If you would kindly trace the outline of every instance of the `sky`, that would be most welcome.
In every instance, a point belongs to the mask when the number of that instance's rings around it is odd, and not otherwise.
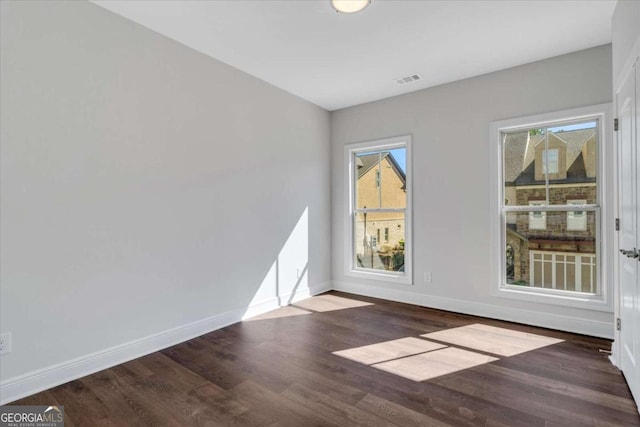
[[[400,148],[402,149],[398,149],[390,150],[390,152],[393,156],[404,173],[406,174],[406,149],[404,148]]]
[[[406,148],[401,148],[397,149],[388,150],[392,155],[404,173],[406,174]],[[358,156],[362,156],[377,153],[377,151],[373,151],[371,152],[367,152],[359,153]]]
[[[596,127],[596,122],[586,122],[582,123],[562,126],[548,128],[550,129],[548,130],[552,132],[567,131],[585,129],[592,128]]]

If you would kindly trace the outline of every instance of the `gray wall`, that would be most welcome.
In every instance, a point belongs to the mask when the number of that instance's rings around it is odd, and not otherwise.
[[[297,259],[288,269],[307,268],[304,284],[312,287],[330,281],[329,114],[324,110],[92,4],[83,2],[1,2],[1,8],[1,257],[0,316],[1,332],[13,332],[13,352],[2,357],[0,374],[3,380],[233,310],[246,308],[282,253],[308,254],[308,259]],[[287,242],[309,247],[283,249]],[[298,223],[296,239],[288,238]]]
[[[611,313],[532,303],[492,296],[489,220],[490,205],[489,124],[493,121],[602,103],[611,102],[611,46],[606,45],[388,99],[332,112],[332,216],[333,220],[332,261],[334,287],[341,289],[425,305],[505,318],[528,323],[544,324],[541,314],[553,315],[558,324],[553,326],[574,329],[572,318],[580,323],[595,322],[607,329],[613,318]],[[405,134],[413,134],[413,224],[415,285],[407,286],[345,277],[345,217],[344,144]],[[432,271],[433,283],[427,284],[422,279],[424,271]]]

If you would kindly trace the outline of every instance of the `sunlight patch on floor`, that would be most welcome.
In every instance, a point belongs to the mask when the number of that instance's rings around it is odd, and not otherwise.
[[[265,320],[283,318],[311,314],[311,312],[292,306],[285,306],[269,312],[243,320],[246,321],[250,321]]]
[[[340,310],[366,306],[373,305],[375,304],[331,295],[319,295],[296,302],[294,305],[304,309],[319,312],[324,312]]]
[[[370,345],[339,351],[333,352],[333,354],[361,363],[369,365],[414,355],[440,349],[447,347],[444,345],[413,337],[399,339]]]
[[[375,368],[415,381],[424,381],[444,375],[492,362],[498,360],[497,358],[465,350],[450,347],[443,349],[372,365]]]
[[[422,337],[455,345],[503,356],[512,356],[564,341],[563,340],[497,327],[480,324],[474,324],[466,326],[444,330],[422,335]]]
[[[352,360],[414,381],[423,381],[499,360],[491,355],[510,357],[564,341],[559,339],[482,324],[473,324],[421,335],[422,338],[427,338],[432,340],[409,337],[348,349],[333,352],[332,354]],[[478,352],[489,353],[493,355],[482,354]]]

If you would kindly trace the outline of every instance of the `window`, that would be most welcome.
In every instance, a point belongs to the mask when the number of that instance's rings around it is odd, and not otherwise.
[[[583,231],[587,230],[587,218],[584,211],[567,211],[567,230],[572,231]],[[583,205],[587,203],[587,200],[581,199],[583,200],[568,200],[567,203],[569,205]]]
[[[491,225],[494,287],[494,295],[525,300],[604,310],[611,308],[601,267],[603,244],[610,242],[609,234],[601,227],[603,191],[601,187],[601,158],[606,150],[603,143],[608,106],[596,106],[492,123],[493,146],[492,167],[496,171],[492,198],[494,205]]]
[[[346,274],[401,283],[411,283],[411,255],[410,190],[410,137],[407,136],[363,143],[347,145],[345,149],[349,187],[349,210],[348,214],[349,238],[347,243],[351,259]]]
[[[559,149],[545,149],[542,159],[543,169],[546,173],[551,174],[555,174],[559,173]]]
[[[529,213],[529,230],[546,230],[546,212],[540,211],[533,211]],[[530,201],[529,204],[531,206],[542,206],[546,203],[543,201]]]

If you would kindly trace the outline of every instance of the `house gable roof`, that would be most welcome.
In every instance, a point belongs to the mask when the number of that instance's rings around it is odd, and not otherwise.
[[[506,185],[524,185],[539,184],[544,181],[535,180],[535,150],[537,145],[544,142],[545,135],[529,135],[528,130],[509,134],[508,142],[505,146],[504,176]],[[588,141],[595,136],[595,128],[570,131],[558,132],[553,134],[557,139],[566,144],[567,179],[551,180],[550,183],[570,183],[595,182],[595,177],[587,177],[587,167],[583,153],[583,148]]]
[[[358,169],[358,179],[359,179],[375,166],[378,162],[379,158],[379,153],[372,153],[370,154],[360,155],[356,157],[356,162]],[[403,183],[403,188],[405,188],[406,182],[406,176],[393,156],[390,152],[380,152],[380,160],[387,159],[392,166],[392,167]]]

